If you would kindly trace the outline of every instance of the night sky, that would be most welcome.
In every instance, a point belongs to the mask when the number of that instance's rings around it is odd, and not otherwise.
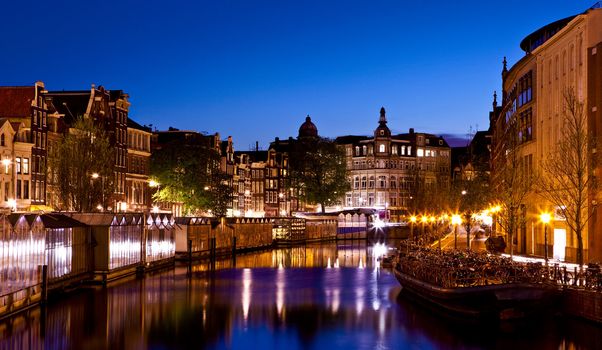
[[[466,135],[470,128],[487,129],[493,90],[500,90],[501,59],[507,55],[510,66],[524,55],[518,45],[525,36],[547,23],[585,11],[595,0],[482,1],[262,1],[256,0],[226,1],[44,1],[4,1],[0,6],[0,85],[27,85],[41,79],[49,90],[89,89],[91,83],[129,92],[131,104],[130,117],[142,124],[151,124],[162,130],[170,126],[233,136],[236,150],[247,150],[257,139],[264,148],[275,137],[295,136],[307,113],[311,115],[321,135],[331,137],[349,134],[370,134],[377,125],[380,107],[384,105],[392,132],[406,132],[411,127],[424,132]]]

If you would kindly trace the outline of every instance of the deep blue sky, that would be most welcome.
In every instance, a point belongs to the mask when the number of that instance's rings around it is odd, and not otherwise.
[[[501,61],[505,55],[511,65],[524,55],[518,46],[524,36],[549,22],[581,12],[593,4],[596,0],[416,1],[298,1],[288,0],[266,1],[253,0],[229,1],[46,1],[4,1],[0,7],[0,85],[25,85],[42,79],[50,90],[88,89],[91,83],[129,92],[132,104],[130,116],[142,124],[152,124],[161,129],[171,126],[233,136],[237,150],[247,150],[257,139],[263,147],[276,136],[295,136],[306,115],[311,115],[321,135],[330,137],[348,134],[370,134],[377,125],[379,108],[384,105],[392,132],[406,132],[408,128],[435,133],[466,134],[471,126],[486,130],[493,90],[500,90]]]

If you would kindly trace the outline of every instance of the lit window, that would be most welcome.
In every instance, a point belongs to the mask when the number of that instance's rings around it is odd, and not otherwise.
[[[379,147],[379,152],[384,153],[385,151],[385,146],[384,144],[380,144]]]
[[[20,157],[16,157],[16,170],[17,174],[21,174],[21,159]]]
[[[22,162],[24,163],[22,165],[23,169],[23,174],[29,174],[29,159],[27,158],[23,158]]]
[[[424,155],[424,150],[422,148],[418,148],[417,151],[417,156],[419,157],[423,157]]]
[[[405,155],[406,153],[406,147],[405,145],[401,147],[401,155]]]

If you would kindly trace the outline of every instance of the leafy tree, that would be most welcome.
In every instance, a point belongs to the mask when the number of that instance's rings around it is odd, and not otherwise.
[[[326,206],[340,204],[343,196],[350,188],[344,150],[333,141],[325,138],[315,137],[301,137],[293,144],[293,148],[289,155],[289,174],[291,187],[299,194],[299,198],[309,204],[320,204],[324,214]]]
[[[540,189],[540,194],[558,209],[564,218],[569,229],[577,236],[577,262],[581,267],[583,263],[583,233],[587,226],[589,220],[594,213],[593,206],[589,207],[588,192],[596,189],[593,173],[595,165],[595,159],[591,154],[596,142],[587,132],[587,120],[583,103],[579,101],[573,90],[569,89],[564,92],[563,125],[563,136],[549,155],[542,165],[543,174]]]
[[[185,140],[176,139],[163,145],[152,154],[151,167],[151,177],[160,184],[153,196],[156,201],[182,203],[186,214],[195,214],[199,211],[211,209],[216,216],[221,215],[222,210],[214,205],[215,201],[220,202],[222,197],[222,185],[218,178],[219,174],[220,155],[217,150],[211,147],[203,135],[198,135],[198,137]]]
[[[58,209],[85,212],[96,210],[98,204],[106,209],[114,190],[114,178],[113,167],[115,159],[114,149],[111,145],[107,134],[104,128],[98,126],[92,119],[79,117],[67,134],[63,135],[58,143],[49,153],[48,166],[58,193]]]

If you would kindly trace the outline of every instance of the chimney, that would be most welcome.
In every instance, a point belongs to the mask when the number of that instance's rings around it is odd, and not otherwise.
[[[410,128],[409,131],[410,135],[413,135],[414,133],[414,128]]]
[[[255,147],[256,145],[255,150],[258,151],[259,151],[258,141],[256,141],[256,143]]]

